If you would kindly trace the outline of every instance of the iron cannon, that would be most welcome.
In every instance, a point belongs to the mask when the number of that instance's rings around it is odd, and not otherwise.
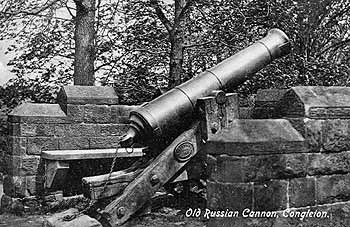
[[[237,86],[243,82],[251,75],[258,71],[275,59],[283,56],[289,53],[291,46],[290,42],[286,34],[282,31],[278,29],[273,29],[268,32],[267,36],[259,40],[250,46],[227,59],[186,82],[176,87],[145,105],[130,113],[130,126],[128,132],[122,137],[121,146],[128,147],[137,141],[141,141],[148,137],[156,137],[172,133],[182,125],[190,124],[189,120],[194,113],[197,100],[202,97],[209,95],[213,90],[221,90],[229,86]]]
[[[275,59],[288,54],[291,48],[291,44],[286,34],[278,29],[271,29],[266,36],[252,45],[195,77],[131,112],[129,117],[130,125],[126,133],[122,136],[120,144],[123,147],[133,147],[135,143],[144,143],[151,138],[167,137],[170,141],[165,148],[160,148],[161,152],[156,152],[156,157],[144,167],[133,172],[133,180],[123,189],[123,193],[99,212],[99,221],[108,226],[117,226],[124,223],[142,207],[148,203],[156,191],[166,183],[176,181],[176,177],[186,171],[186,164],[202,155],[205,148],[205,132],[201,131],[201,126],[197,113],[198,109],[197,102],[199,103],[212,94],[219,94],[222,89],[229,86],[237,86],[258,71]],[[112,186],[114,191],[118,191],[121,185],[117,183]],[[156,144],[150,144],[150,150],[156,150]],[[126,173],[118,177],[125,177]]]

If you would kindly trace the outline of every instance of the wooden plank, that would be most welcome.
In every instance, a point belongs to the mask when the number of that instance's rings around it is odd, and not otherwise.
[[[94,200],[96,200],[110,197],[115,196],[122,194],[124,190],[130,182],[121,182],[107,185],[105,189],[104,190],[104,186],[92,187],[86,187],[89,185],[83,185],[83,193],[84,197]]]
[[[58,150],[46,151],[42,151],[41,157],[44,159],[53,160],[74,160],[93,159],[114,158],[116,154],[116,149],[91,149],[87,150]],[[148,148],[146,147],[142,147],[144,148],[118,148],[117,155],[118,158],[131,157],[142,157]]]
[[[109,174],[98,175],[98,176],[85,177],[82,179],[83,187],[83,192],[85,196],[91,199],[95,199],[95,200],[109,197],[121,194],[129,183],[135,179],[153,160],[145,157],[139,159],[135,162],[128,168],[123,170],[111,173],[111,177]],[[104,190],[105,184],[109,177],[109,180],[107,184]]]
[[[124,223],[138,210],[149,201],[156,191],[172,177],[197,153],[200,148],[201,142],[201,138],[198,132],[198,121],[191,128],[183,133],[172,142],[153,162],[126,187],[122,195],[108,205],[101,213],[101,217],[100,221],[104,224],[112,226],[117,226]],[[181,144],[186,144],[194,147],[188,158],[189,159],[178,161],[174,155],[177,150]]]
[[[83,193],[85,197],[96,200],[113,196],[120,195],[131,181],[133,181],[144,169],[138,169],[138,170],[131,172],[119,171],[112,173],[110,178],[105,187],[106,180],[107,181],[110,174],[98,175],[100,176],[85,177],[82,179],[83,183]]]
[[[131,172],[120,171],[114,172],[112,173],[108,182],[108,184],[120,183],[125,182],[129,182],[133,180],[143,169],[141,169]],[[84,184],[91,186],[89,187],[94,187],[103,186],[108,179],[109,175],[110,174],[102,174],[104,175],[99,175],[95,176],[87,177],[82,178],[83,185]]]

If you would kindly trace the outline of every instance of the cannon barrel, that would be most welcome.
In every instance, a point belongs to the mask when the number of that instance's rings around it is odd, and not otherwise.
[[[134,111],[130,112],[130,126],[126,134],[122,137],[121,144],[124,147],[132,145],[135,141],[148,136],[157,136],[166,135],[177,129],[181,125],[186,124],[186,120],[190,118],[194,113],[197,99],[203,97],[210,95],[215,90],[219,90],[229,86],[237,86],[246,80],[248,76],[255,73],[275,59],[283,56],[289,53],[291,45],[289,39],[285,33],[278,29],[271,29],[265,37],[208,70],[178,86]]]

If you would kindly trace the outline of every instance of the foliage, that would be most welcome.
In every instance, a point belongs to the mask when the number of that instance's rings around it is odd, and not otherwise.
[[[16,1],[6,0],[0,2],[1,9],[0,14],[0,39],[8,41],[10,45],[7,52],[16,53],[15,57],[8,62],[11,72],[16,75],[4,86],[3,90],[0,94],[0,98],[6,103],[7,107],[11,109],[23,101],[44,102],[54,102],[57,91],[61,85],[68,84],[72,77],[73,50],[74,46],[73,33],[74,29],[72,21],[57,15],[57,9],[61,8],[63,3],[58,1],[47,1],[43,2],[39,0],[33,1]]]
[[[201,0],[193,4],[185,26],[184,53],[185,57],[183,66],[186,73],[182,79],[184,81],[198,74],[266,35],[267,31],[274,27],[280,28],[286,32],[293,42],[292,54],[273,63],[249,79],[242,85],[237,88],[228,88],[229,91],[236,91],[245,96],[254,93],[261,88],[286,88],[299,85],[337,85],[348,86],[349,69],[350,2],[341,0],[333,1],[329,0],[291,1],[293,0],[282,1],[278,0],[262,1],[255,0],[251,1],[233,1],[225,0],[209,1]],[[124,5],[126,30],[124,44],[130,50],[137,49],[138,51],[126,56],[119,65],[126,66],[123,70],[124,74],[117,70],[109,76],[114,80],[120,80],[120,78],[127,78],[131,71],[138,68],[144,68],[153,73],[146,76],[150,82],[152,76],[157,78],[153,82],[157,82],[156,86],[166,86],[169,70],[169,44],[167,31],[155,14],[153,9],[147,6],[147,1],[141,1],[133,0]],[[162,4],[162,7],[168,17],[173,17],[173,5]],[[119,84],[127,84],[131,81],[125,80]],[[132,64],[125,64],[125,62],[132,62]]]
[[[285,31],[293,41],[293,49],[290,55],[273,63],[253,76],[238,88],[228,88],[229,91],[237,91],[246,96],[261,88],[286,88],[298,85],[338,85],[347,86],[349,82],[350,57],[350,0],[271,0],[267,1],[251,0],[196,0],[190,7],[184,25],[183,52],[184,56],[183,67],[185,73],[180,79],[184,81],[209,68],[265,35],[270,28],[277,27]],[[97,10],[95,75],[100,84],[115,86],[123,103],[141,103],[157,96],[158,88],[167,86],[169,79],[169,54],[170,50],[169,33],[155,12],[150,0],[100,0]],[[0,16],[1,28],[0,39],[14,39],[10,51],[16,51],[17,55],[11,62],[12,70],[17,76],[4,87],[8,103],[11,107],[23,99],[30,99],[36,101],[48,101],[54,99],[55,89],[61,85],[69,83],[72,77],[73,51],[74,44],[73,33],[74,8],[68,0],[61,0],[39,13],[43,16],[20,13],[10,17],[3,13]],[[10,9],[20,11],[24,9],[38,8],[40,0],[32,1],[24,0],[18,1],[2,0],[2,4],[11,2],[15,6]],[[159,1],[162,11],[171,22],[174,17],[174,5],[172,1]],[[63,19],[57,10],[63,8],[65,13]],[[17,92],[9,93],[12,88],[17,88]],[[35,88],[38,94],[32,94]]]

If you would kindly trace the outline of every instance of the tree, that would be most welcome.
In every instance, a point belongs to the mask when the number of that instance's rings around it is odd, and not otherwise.
[[[15,57],[9,62],[10,69],[16,76],[7,83],[4,88],[4,93],[0,94],[0,98],[6,100],[5,103],[11,108],[17,105],[22,101],[27,100],[31,100],[39,102],[51,102],[55,99],[55,95],[60,86],[69,82],[72,77],[69,72],[72,68],[71,65],[73,61],[71,49],[74,45],[72,33],[74,26],[68,18],[57,13],[58,9],[63,7],[66,3],[59,1],[46,1],[44,5],[41,1],[16,1],[6,0],[0,2],[0,40],[6,40],[9,44],[8,52],[16,53]]]
[[[75,85],[94,85],[95,79],[94,75],[95,45],[95,20],[96,0],[75,0],[76,7],[75,28],[75,44],[74,77],[73,75]]]
[[[168,33],[170,44],[170,50],[169,57],[170,61],[169,66],[169,76],[168,87],[171,88],[181,83],[184,72],[183,71],[184,52],[185,38],[185,24],[188,11],[192,2],[191,0],[175,0],[174,7],[174,14],[172,22],[166,17],[159,3],[159,1],[155,0],[151,0],[150,2],[152,6],[155,10],[155,12],[159,20],[162,22]]]
[[[165,1],[145,0],[131,0],[127,1],[99,0],[95,12],[95,29],[94,54],[94,67],[95,77],[98,83],[115,86],[123,103],[142,103],[156,96],[158,87],[171,87],[188,79],[221,61],[265,35],[270,28],[278,27],[285,31],[293,41],[292,54],[275,62],[255,75],[238,88],[229,88],[230,91],[237,91],[242,94],[248,95],[260,88],[286,88],[297,85],[349,85],[349,30],[350,23],[349,12],[350,5],[349,0],[307,0],[273,0],[269,1],[247,0],[232,1],[228,0]],[[21,14],[11,15],[15,11],[27,11],[33,8],[38,8],[37,1],[30,1],[30,7],[23,5],[28,0],[14,1],[11,7],[5,6],[0,18],[1,39],[12,37],[16,40],[10,48],[18,53],[15,59],[10,63],[17,76],[8,86],[28,87],[28,91],[37,83],[40,91],[57,89],[62,84],[71,83],[73,74],[75,2],[61,0],[35,15]],[[55,12],[64,9],[66,13],[63,18]],[[18,27],[23,27],[21,34],[15,31]],[[53,96],[55,92],[46,92]]]

